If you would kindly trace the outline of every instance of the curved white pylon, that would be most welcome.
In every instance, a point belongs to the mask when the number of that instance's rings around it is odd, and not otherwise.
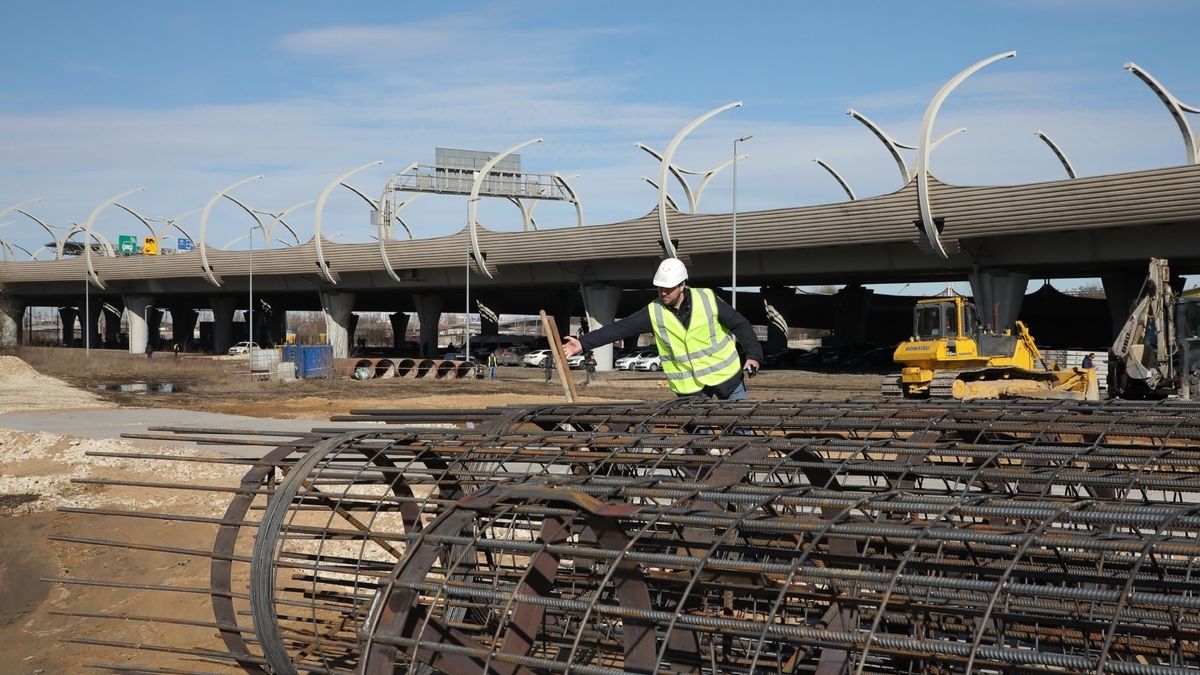
[[[330,273],[323,256],[321,228],[323,209],[326,201],[333,189],[354,174],[369,167],[383,164],[382,160],[368,163],[354,169],[338,177],[325,188],[317,201],[316,212],[314,220],[314,237],[318,267],[323,278],[335,285],[337,282]]]
[[[666,198],[667,202],[674,210],[682,212],[682,211],[672,196],[667,192]],[[642,176],[641,179],[646,182],[657,190],[658,186],[654,180],[646,176]]]
[[[916,150],[917,146],[901,143],[886,133],[872,121],[854,109],[848,109],[846,113],[862,123],[883,142],[897,164],[904,184],[907,185],[912,179],[915,168],[908,168],[898,149]],[[936,148],[942,141],[956,134],[967,131],[966,127],[961,127],[941,135],[931,143],[930,149]]]
[[[53,228],[58,226],[52,226],[22,209],[18,208],[14,208],[13,210],[33,220],[45,229],[54,241],[55,250],[53,259],[58,260],[62,258],[63,246],[64,239],[54,233]]]
[[[716,166],[708,172],[700,182],[695,192],[695,203],[693,206],[693,213],[697,213],[700,199],[705,188],[712,179],[718,173],[726,167],[731,165],[736,160],[745,159],[749,157],[749,153],[744,153],[734,158],[729,158]]]
[[[200,226],[200,240],[197,245],[201,252],[202,268],[211,284],[219,287],[221,283],[216,277],[208,263],[206,251],[207,245],[207,238],[206,229],[208,217],[212,207],[219,200],[228,192],[237,187],[251,181],[263,178],[263,175],[257,175],[239,181],[217,192],[206,204],[202,211]]]
[[[171,229],[175,229],[187,239],[194,242],[196,239],[177,222],[193,214],[201,212],[203,209],[197,208],[180,215],[172,219],[171,218],[151,219],[165,223],[164,227],[158,232],[158,237],[161,241]]]
[[[578,173],[569,177],[565,177],[555,171],[551,174],[553,179],[558,182],[563,191],[570,196],[570,202],[574,204],[577,214],[577,226],[581,227],[585,224],[582,206],[577,194],[568,182],[568,178],[573,178],[578,177]]]
[[[684,192],[686,200],[689,206],[689,213],[695,213],[697,200],[693,194],[691,188],[683,174],[688,173],[696,176],[697,172],[685,170],[672,164],[669,167],[669,171],[677,180],[681,186]],[[663,161],[663,155],[654,150],[648,146],[639,142],[633,144],[661,162]],[[676,210],[683,212],[676,203]]]
[[[1147,72],[1132,62],[1128,62],[1123,66],[1144,81],[1164,103],[1176,121],[1184,140],[1186,149],[1188,165],[1196,164],[1198,155],[1200,155],[1200,133],[1193,137],[1190,125],[1183,112],[1200,113],[1200,109],[1183,103],[1175,97]]]
[[[33,203],[41,201],[41,198],[35,198],[33,199],[27,200],[8,207],[0,211],[0,217],[2,217],[8,213],[14,211],[25,213],[19,209],[21,207]]]
[[[912,175],[899,151],[899,148],[910,149],[916,149],[916,146],[901,144],[885,132],[877,125],[868,118],[854,109],[848,109],[846,113],[862,123],[884,143],[889,152],[893,157],[898,167],[905,185],[912,179]]]
[[[1011,51],[987,58],[962,71],[943,86],[932,100],[924,116],[920,132],[916,168],[916,176],[918,183],[918,204],[922,225],[930,246],[943,258],[949,258],[939,239],[938,232],[930,209],[928,180],[930,151],[932,150],[932,128],[941,105],[948,96],[959,84],[976,71],[996,61],[1016,56],[1016,51]]]
[[[285,209],[281,212],[277,214],[266,212],[266,215],[271,215],[273,219],[267,230],[268,236],[273,236],[273,230],[277,225],[282,224],[292,235],[296,245],[300,245],[300,239],[294,229],[283,220],[284,217],[297,209],[307,205],[315,203],[315,200],[309,200],[294,205]],[[276,239],[286,246],[291,246],[284,240]],[[269,243],[265,246],[269,249]]]
[[[739,101],[722,106],[707,113],[694,120],[682,129],[673,139],[663,154],[658,179],[659,197],[658,212],[662,244],[667,257],[677,257],[676,251],[670,237],[666,214],[666,184],[667,174],[671,166],[673,156],[681,141],[692,131],[710,118],[728,109],[741,106],[743,102]]]
[[[483,181],[494,166],[505,157],[525,146],[542,142],[543,138],[537,138],[516,145],[492,157],[475,176],[468,204],[468,227],[471,250],[471,255],[474,259],[479,270],[489,278],[493,278],[487,268],[479,246],[475,225],[477,209],[478,194]]]
[[[385,270],[392,279],[398,282],[403,282],[390,263],[386,249],[386,242],[392,240],[393,233],[389,223],[384,222],[384,218],[391,218],[400,223],[408,234],[410,240],[415,238],[407,223],[398,215],[402,209],[417,198],[421,197],[423,193],[416,193],[411,197],[396,204],[393,209],[386,209],[388,194],[379,202],[378,240],[380,247],[380,254]]]
[[[1069,178],[1073,179],[1077,177],[1074,168],[1056,143],[1041,131],[1039,130],[1032,132],[1048,145],[1060,161],[1067,173]]]
[[[818,157],[814,157],[813,161],[830,173],[834,177],[844,190],[851,201],[856,201],[856,196],[846,181],[842,178],[840,174],[829,165]]]
[[[523,227],[523,231],[538,230],[537,226],[532,214],[533,210],[539,202],[534,199],[527,207],[520,198],[513,196],[508,196],[507,199],[519,208],[522,214]]]
[[[92,240],[98,243],[102,252],[102,257],[116,257],[115,249],[109,240],[98,231],[92,231]],[[64,235],[62,241],[65,244],[70,238],[79,233],[86,233],[86,227],[72,221],[68,221],[72,226]]]
[[[126,196],[144,190],[144,188],[137,188],[123,193],[122,193],[106,201],[100,205],[92,212],[83,228],[85,233],[85,241],[84,245],[87,274],[90,283],[100,288],[106,287],[96,274],[92,264],[91,253],[91,243],[93,236],[92,226],[99,212],[109,205]]]

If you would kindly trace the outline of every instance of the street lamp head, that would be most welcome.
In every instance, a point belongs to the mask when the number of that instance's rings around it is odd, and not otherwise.
[[[752,136],[754,135],[747,135],[737,139],[736,140],[735,142],[743,142],[749,140],[754,137]]]

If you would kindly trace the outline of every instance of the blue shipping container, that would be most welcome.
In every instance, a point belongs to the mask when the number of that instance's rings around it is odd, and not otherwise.
[[[296,376],[300,378],[329,377],[333,376],[333,357],[331,345],[286,345],[283,349],[282,360],[294,363],[296,367]]]

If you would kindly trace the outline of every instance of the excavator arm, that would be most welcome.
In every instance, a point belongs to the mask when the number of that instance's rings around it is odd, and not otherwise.
[[[1114,395],[1141,394],[1151,395],[1166,387],[1173,387],[1176,373],[1174,361],[1175,343],[1175,310],[1177,295],[1170,285],[1170,273],[1167,260],[1151,258],[1148,277],[1130,314],[1111,347],[1110,364],[1113,370],[1113,381],[1109,385]]]

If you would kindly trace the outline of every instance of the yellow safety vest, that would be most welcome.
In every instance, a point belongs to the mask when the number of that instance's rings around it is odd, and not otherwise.
[[[715,296],[711,290],[686,288],[691,295],[692,308],[689,326],[685,327],[673,313],[665,309],[661,301],[655,300],[649,305],[657,348],[661,358],[661,367],[673,392],[680,394],[694,394],[706,387],[720,384],[739,373],[740,363],[733,336],[717,319]]]

